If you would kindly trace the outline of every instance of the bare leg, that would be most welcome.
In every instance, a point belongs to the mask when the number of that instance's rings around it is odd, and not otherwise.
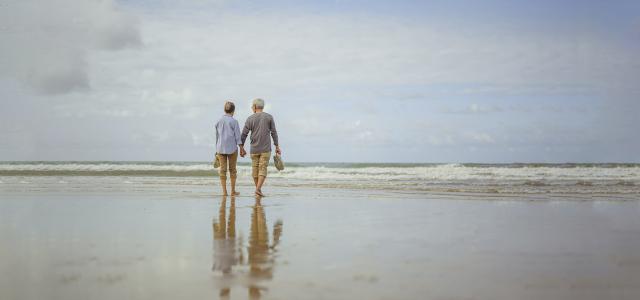
[[[258,196],[263,196],[262,191],[261,193],[261,188],[263,185],[266,179],[266,177],[264,176],[259,176],[256,183],[256,194],[260,195]]]
[[[219,172],[220,174],[220,178],[223,194],[225,196],[229,195],[228,194],[226,186],[226,176],[228,168],[228,155],[224,155],[218,154],[218,157],[220,161],[220,168]]]
[[[233,196],[238,195],[240,194],[236,192],[236,187],[237,167],[236,168],[238,153],[237,151],[232,154],[228,156],[228,167],[230,175],[231,191],[231,195]]]
[[[232,196],[239,195],[239,191],[238,193],[235,188],[236,186],[236,179],[235,177],[231,177],[230,179],[231,189],[231,194]]]
[[[226,177],[225,179],[221,178],[220,180],[222,188],[223,194],[225,196],[227,196],[228,195],[226,185]],[[232,180],[233,182],[233,179]]]
[[[253,177],[255,187],[256,186],[257,188],[258,182],[258,177]]]

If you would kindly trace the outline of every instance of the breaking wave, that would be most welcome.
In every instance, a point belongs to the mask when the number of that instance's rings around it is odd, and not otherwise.
[[[326,163],[289,163],[284,171],[277,172],[271,165],[269,176],[276,179],[273,184],[284,186],[297,186],[386,189],[417,191],[490,193],[549,193],[640,194],[640,164],[376,164]],[[11,177],[91,176],[127,177],[129,181],[144,177],[171,177],[180,178],[181,182],[187,181],[200,182],[197,178],[213,177],[218,174],[210,163],[202,162],[0,162],[0,177],[5,181]],[[239,164],[238,169],[240,177],[249,178],[251,172],[249,164]]]

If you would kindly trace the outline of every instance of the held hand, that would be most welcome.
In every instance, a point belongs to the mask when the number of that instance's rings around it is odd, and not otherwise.
[[[277,155],[281,155],[281,150],[279,146],[276,146],[276,153]]]
[[[243,157],[246,155],[246,152],[244,148],[242,146],[240,149],[240,156]]]

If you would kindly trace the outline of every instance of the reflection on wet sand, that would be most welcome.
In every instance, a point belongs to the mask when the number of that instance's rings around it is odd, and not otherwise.
[[[214,244],[213,259],[213,264],[212,271],[221,271],[223,275],[223,287],[220,291],[220,295],[223,299],[228,298],[230,293],[229,282],[232,278],[231,270],[233,266],[243,261],[242,250],[242,238],[236,240],[235,219],[235,198],[232,197],[229,209],[229,213],[228,224],[226,217],[226,203],[227,198],[223,196],[218,216],[218,223],[214,218],[213,227]]]
[[[222,275],[220,294],[221,299],[230,299],[231,287],[234,276],[245,277],[240,281],[246,283],[250,299],[259,299],[266,288],[262,283],[269,280],[273,277],[273,270],[275,263],[275,255],[282,231],[283,224],[282,220],[277,220],[273,227],[273,239],[270,244],[264,208],[261,203],[261,198],[257,196],[252,210],[249,243],[247,248],[248,260],[244,262],[244,249],[242,237],[236,239],[235,216],[235,198],[231,197],[228,222],[226,216],[226,196],[221,200],[217,223],[214,219],[213,227],[214,243],[214,261],[212,270],[216,272],[220,271]],[[233,267],[237,265],[242,266],[248,266],[248,272],[232,272]]]

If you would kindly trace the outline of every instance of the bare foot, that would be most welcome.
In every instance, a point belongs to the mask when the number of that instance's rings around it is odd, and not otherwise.
[[[257,196],[263,197],[264,196],[261,191],[262,190],[256,190],[255,193]]]
[[[232,191],[231,194],[232,196],[236,196],[241,194],[240,193],[236,191]]]

